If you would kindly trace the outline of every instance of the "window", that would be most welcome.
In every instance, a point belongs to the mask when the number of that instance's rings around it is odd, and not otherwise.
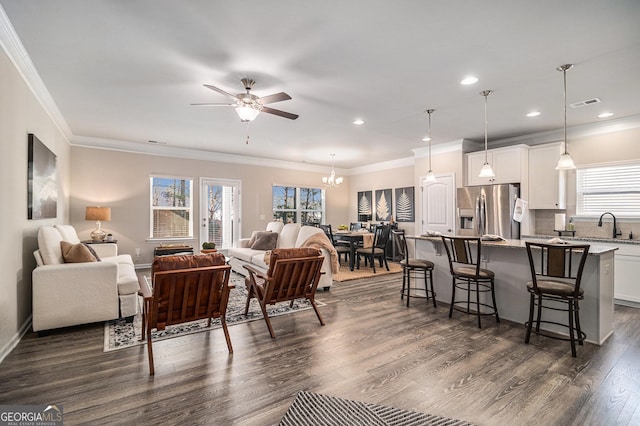
[[[151,217],[150,238],[193,238],[192,192],[192,179],[176,177],[168,177],[152,176],[150,180],[151,195],[150,193]]]
[[[305,223],[323,223],[324,213],[324,201],[325,197],[324,190],[316,188],[299,188],[287,186],[274,185],[272,189],[273,207],[273,216],[274,220],[280,220],[286,223],[291,222],[304,224]]]
[[[605,166],[578,169],[576,173],[577,181],[577,202],[576,211],[578,216],[596,216],[608,211],[619,217],[640,217],[640,163],[628,163],[623,165]]]

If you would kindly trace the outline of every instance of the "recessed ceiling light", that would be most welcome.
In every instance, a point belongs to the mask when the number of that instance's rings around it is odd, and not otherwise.
[[[353,124],[357,125],[361,125],[365,123],[364,122],[362,119],[357,119],[353,121]]]
[[[470,85],[476,83],[478,80],[478,78],[474,76],[466,76],[460,83],[460,84],[465,85]]]
[[[427,136],[423,138],[422,137],[422,141],[427,142],[431,140],[432,139]]]
[[[604,112],[600,114],[599,113],[598,118],[607,118],[613,116],[614,114],[610,112]]]
[[[528,113],[525,115],[528,117],[536,117],[540,115],[541,113],[538,111],[532,111]]]

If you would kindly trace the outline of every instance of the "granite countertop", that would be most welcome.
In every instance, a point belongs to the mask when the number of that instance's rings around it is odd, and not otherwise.
[[[640,240],[624,238],[616,238],[590,237],[572,237],[564,236],[560,238],[567,241],[583,241],[604,243],[611,244],[623,244],[640,245]],[[557,235],[525,235],[521,237],[524,239],[528,238],[545,239],[557,238]]]
[[[545,239],[557,238],[558,237],[542,236],[523,236],[522,239],[508,239],[501,241],[482,241],[483,247],[501,247],[513,249],[526,249],[526,238]],[[594,255],[598,255],[617,250],[617,248],[607,246],[595,245],[590,245],[589,254]],[[422,235],[420,236],[406,236],[410,238],[431,241],[441,241],[440,236],[430,236]],[[579,240],[576,238],[571,238],[571,240]],[[563,240],[569,240],[569,238],[563,238]]]

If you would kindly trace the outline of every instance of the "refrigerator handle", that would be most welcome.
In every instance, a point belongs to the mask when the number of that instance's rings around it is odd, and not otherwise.
[[[482,195],[476,199],[476,216],[477,220],[476,225],[476,230],[479,236],[485,235],[486,225],[486,201]]]

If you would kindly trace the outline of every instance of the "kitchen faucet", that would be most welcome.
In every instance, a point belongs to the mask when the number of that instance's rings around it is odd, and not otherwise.
[[[599,227],[602,227],[602,217],[608,214],[613,218],[613,238],[615,239],[619,235],[621,235],[621,232],[618,232],[617,229],[616,222],[616,218],[613,213],[609,212],[604,212],[600,217],[598,224]]]

